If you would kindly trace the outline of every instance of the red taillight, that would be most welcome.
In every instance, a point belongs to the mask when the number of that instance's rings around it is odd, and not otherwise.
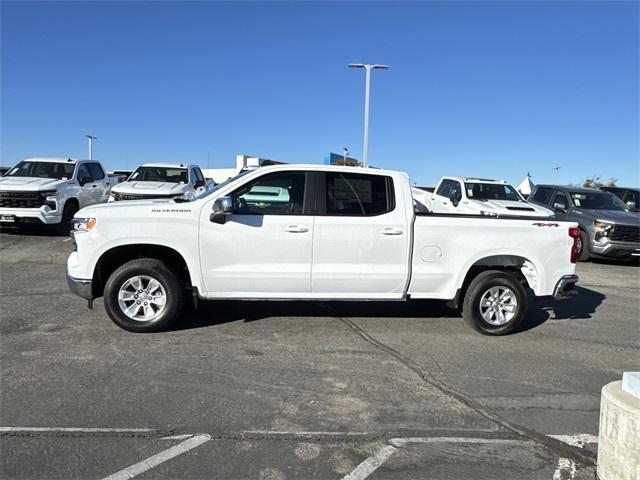
[[[573,244],[571,248],[571,252],[570,257],[571,263],[576,263],[578,254],[578,240],[580,237],[580,229],[576,227],[571,227],[568,231],[570,237],[573,238]]]

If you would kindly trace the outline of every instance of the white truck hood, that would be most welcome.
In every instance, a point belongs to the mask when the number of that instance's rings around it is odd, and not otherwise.
[[[182,183],[159,182],[141,181],[127,181],[117,185],[112,188],[112,192],[123,194],[163,195],[177,194],[184,193],[190,190],[190,185]]]
[[[70,180],[66,180],[32,177],[0,177],[0,190],[9,191],[40,191],[55,190],[61,185],[69,181]]]
[[[468,202],[465,206],[474,210],[481,211],[487,211],[501,215],[524,216],[538,217],[541,216],[552,216],[553,212],[549,209],[526,202],[513,201],[509,200],[473,200],[463,200],[463,203]]]

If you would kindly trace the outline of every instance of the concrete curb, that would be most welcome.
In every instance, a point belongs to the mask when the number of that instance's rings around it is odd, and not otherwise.
[[[615,381],[604,386],[602,390],[600,416],[597,471],[598,477],[602,480],[640,480],[640,399],[622,391],[622,381]]]

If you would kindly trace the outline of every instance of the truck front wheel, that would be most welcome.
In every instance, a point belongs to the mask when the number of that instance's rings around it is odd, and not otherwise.
[[[179,318],[184,304],[184,285],[180,278],[171,271],[161,260],[150,258],[140,258],[128,262],[117,268],[109,277],[104,287],[104,304],[108,315],[117,325],[126,330],[134,332],[153,332],[166,329]]]
[[[501,271],[489,270],[481,273],[473,279],[468,288],[463,303],[463,317],[467,323],[479,332],[488,335],[503,335],[513,332],[523,320],[527,310],[527,295],[525,289],[515,276]]]

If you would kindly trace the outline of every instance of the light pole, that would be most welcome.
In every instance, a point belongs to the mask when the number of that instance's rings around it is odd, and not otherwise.
[[[93,140],[97,139],[98,138],[89,134],[87,134],[84,136],[88,138],[89,150],[89,160],[92,160]]]
[[[389,65],[373,64],[348,64],[349,68],[365,68],[365,101],[364,124],[364,134],[363,157],[363,165],[366,169],[368,166],[368,135],[370,88],[370,77],[372,69],[388,69]]]

